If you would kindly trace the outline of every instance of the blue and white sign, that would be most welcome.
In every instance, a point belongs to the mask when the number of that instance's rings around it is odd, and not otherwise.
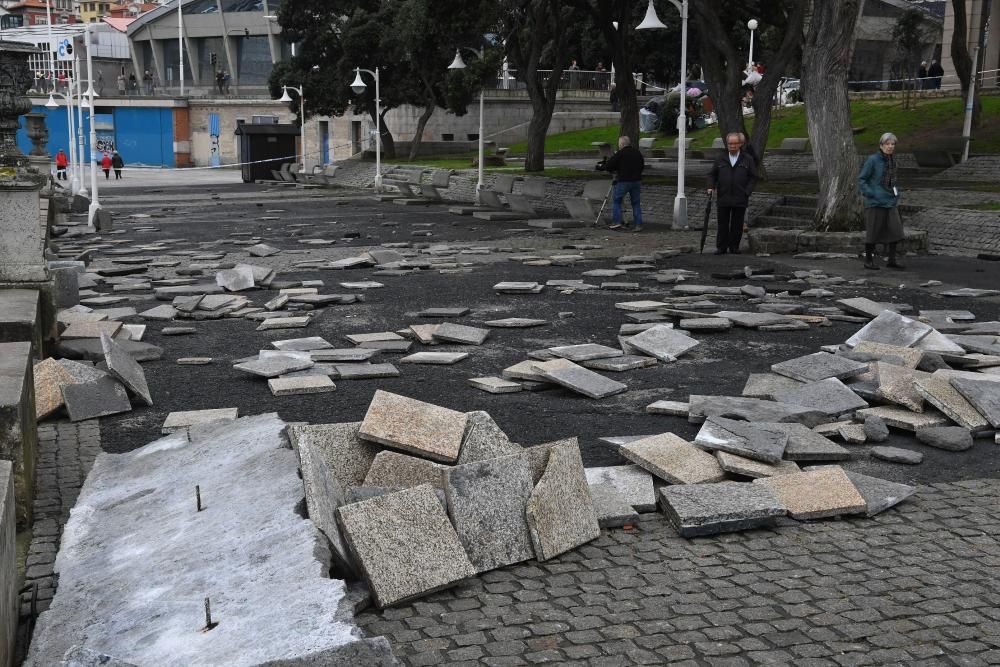
[[[73,61],[74,57],[74,51],[73,40],[70,38],[64,38],[59,41],[57,47],[57,60],[62,61]]]

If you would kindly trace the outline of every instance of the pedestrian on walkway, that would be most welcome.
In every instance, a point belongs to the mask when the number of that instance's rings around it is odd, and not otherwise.
[[[716,255],[739,254],[739,248],[743,233],[746,210],[757,179],[757,168],[755,159],[746,151],[742,150],[744,143],[741,132],[729,132],[725,139],[727,152],[715,160],[708,176],[708,194],[716,193],[718,230],[716,240]]]
[[[109,154],[105,152],[102,159],[101,164],[101,168],[105,174],[106,180],[109,180],[110,175],[110,171],[112,167],[112,160]]]
[[[119,152],[114,151],[111,161],[112,166],[115,172],[115,180],[122,180],[122,169],[124,168],[125,164]]]
[[[941,84],[941,80],[944,74],[944,70],[937,60],[932,60],[931,64],[928,68],[927,74],[931,82],[930,89],[940,89]]]
[[[144,71],[143,79],[144,93],[147,96],[151,96],[153,91],[153,78],[151,73],[148,69]]]
[[[63,149],[59,149],[55,157],[56,170],[57,180],[67,180],[68,157],[67,156]]]
[[[138,81],[136,77],[134,72],[129,74],[128,81],[129,95],[131,96],[136,94],[138,89]]]
[[[123,97],[126,95],[127,87],[127,80],[123,72],[117,76],[117,88],[119,96]]]
[[[879,140],[879,151],[867,158],[860,172],[858,183],[864,199],[864,214],[866,234],[865,243],[865,269],[879,270],[874,258],[876,244],[881,243],[887,246],[888,258],[887,267],[895,269],[904,269],[896,260],[897,245],[904,237],[903,226],[898,210],[899,194],[897,176],[897,166],[894,153],[898,138],[891,132],[885,132]]]
[[[927,83],[928,72],[927,67],[927,61],[922,61],[917,71],[917,83],[916,87],[918,90],[925,89],[930,87]]]
[[[640,151],[631,145],[631,139],[627,136],[621,136],[618,142],[619,150],[604,162],[597,165],[601,169],[616,173],[616,178],[613,184],[612,203],[613,224],[610,229],[620,229],[626,226],[623,221],[622,202],[627,193],[629,196],[633,215],[634,225],[633,232],[640,232],[643,224],[640,199],[641,185],[641,176],[644,169],[644,159]]]

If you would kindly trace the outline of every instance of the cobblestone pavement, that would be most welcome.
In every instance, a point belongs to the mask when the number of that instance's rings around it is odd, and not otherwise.
[[[56,589],[56,577],[53,573],[53,566],[63,528],[75,503],[83,483],[97,455],[101,451],[99,423],[97,419],[74,423],[65,420],[40,424],[38,428],[39,449],[36,472],[36,494],[33,506],[34,518],[31,541],[26,562],[25,585],[37,584],[36,611],[41,612],[48,608]],[[22,595],[21,616],[29,614],[32,594],[30,590]]]
[[[357,619],[368,633],[386,635],[404,665],[517,665],[542,664],[607,665],[663,664],[694,665],[977,665],[1000,664],[1000,517],[1000,480],[979,480],[926,486],[908,502],[875,518],[803,523],[788,521],[774,529],[687,540],[678,537],[661,514],[645,514],[636,530],[605,530],[598,540],[546,563],[532,562],[487,573],[466,584],[398,608],[366,612]]]

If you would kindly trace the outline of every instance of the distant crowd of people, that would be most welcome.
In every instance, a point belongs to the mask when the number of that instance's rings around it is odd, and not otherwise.
[[[106,180],[110,180],[110,173],[113,169],[115,173],[115,180],[123,180],[122,171],[125,165],[123,158],[118,151],[113,151],[109,152],[105,151],[99,163],[100,167],[105,174]],[[57,180],[68,180],[67,172],[69,165],[69,158],[63,149],[59,149],[55,157],[56,177]]]
[[[926,61],[922,61],[917,73],[917,88],[923,90],[933,90],[940,89],[942,78],[944,74],[943,67],[939,64],[937,60],[932,60],[929,67]]]

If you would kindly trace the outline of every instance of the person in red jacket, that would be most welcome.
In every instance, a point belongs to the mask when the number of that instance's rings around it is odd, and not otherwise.
[[[67,180],[68,157],[64,151],[60,149],[55,157],[56,170],[57,180]]]
[[[104,153],[101,163],[101,167],[106,176],[106,180],[108,180],[110,175],[110,171],[112,167],[112,159],[108,153]]]

